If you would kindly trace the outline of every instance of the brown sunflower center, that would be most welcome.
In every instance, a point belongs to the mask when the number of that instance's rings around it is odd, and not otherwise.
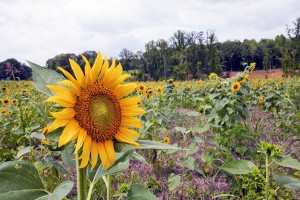
[[[234,89],[237,89],[238,87],[237,83],[235,86],[234,84]]]
[[[100,85],[94,84],[82,90],[76,104],[74,108],[76,112],[75,118],[79,123],[81,127],[85,129],[92,139],[98,142],[102,142],[113,139],[115,135],[119,130],[121,122],[121,109],[119,101],[117,99],[115,94],[109,89]]]

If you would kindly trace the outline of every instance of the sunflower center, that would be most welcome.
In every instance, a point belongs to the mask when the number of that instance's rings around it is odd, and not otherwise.
[[[234,89],[237,89],[238,87],[238,85],[234,85]]]
[[[76,104],[74,108],[76,112],[75,118],[79,123],[81,127],[85,129],[92,139],[98,142],[102,142],[113,139],[115,135],[119,130],[121,122],[121,109],[120,104],[115,95],[111,90],[101,85],[93,84],[82,90]]]

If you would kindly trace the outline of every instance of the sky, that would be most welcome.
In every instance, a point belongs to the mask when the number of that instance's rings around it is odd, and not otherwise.
[[[122,49],[126,48],[133,52],[145,51],[145,44],[152,40],[163,39],[167,40],[178,30],[204,32],[210,29],[215,31],[218,41],[253,39],[259,40],[263,38],[273,39],[280,34],[286,35],[286,24],[291,25],[300,15],[300,0],[0,0],[0,62],[12,57],[24,64],[27,60],[45,67],[47,60],[62,53],[72,53],[79,54],[89,50],[98,51],[107,56],[117,58]]]

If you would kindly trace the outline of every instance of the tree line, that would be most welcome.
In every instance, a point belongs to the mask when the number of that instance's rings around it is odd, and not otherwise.
[[[261,39],[259,42],[254,39],[244,39],[243,41],[235,40],[228,40],[224,42],[219,42],[214,30],[187,32],[183,30],[178,30],[167,40],[162,39],[152,40],[145,44],[145,50],[141,51],[133,52],[125,47],[120,53],[117,62],[121,62],[124,70],[133,75],[136,80],[156,80],[172,78],[178,80],[184,80],[204,78],[211,72],[219,74],[224,72],[241,71],[244,69],[244,65],[256,62],[256,68],[260,70],[266,70],[282,68],[285,75],[299,75],[300,67],[300,18],[297,18],[289,27],[287,24],[287,37],[281,34],[272,39]],[[61,54],[47,60],[46,67],[56,70],[58,65],[71,72],[68,59],[74,59],[82,68],[86,65],[80,55],[76,55],[72,53]],[[98,54],[94,51],[87,51],[82,53],[92,64]],[[2,68],[0,62],[0,73]]]

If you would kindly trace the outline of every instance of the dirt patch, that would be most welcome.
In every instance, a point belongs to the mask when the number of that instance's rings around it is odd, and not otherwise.
[[[278,78],[282,77],[283,72],[282,71],[281,69],[271,69],[273,70],[268,70],[268,72],[265,70],[256,70],[252,71],[249,77],[250,79],[259,78]],[[238,72],[231,72],[230,75],[230,77],[234,77],[237,73],[240,73]]]

